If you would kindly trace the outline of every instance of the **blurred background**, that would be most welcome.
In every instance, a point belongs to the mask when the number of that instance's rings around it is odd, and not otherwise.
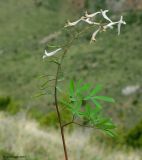
[[[72,126],[68,127],[65,132],[70,160],[142,160],[142,73],[142,0],[27,0],[0,0],[0,159],[4,156],[26,155],[28,160],[50,160],[63,159],[63,153],[61,139],[55,110],[53,97],[49,95],[36,98],[33,96],[41,93],[40,86],[47,80],[38,77],[47,74],[54,74],[57,68],[52,64],[48,63],[48,60],[43,61],[42,57],[45,49],[49,49],[48,44],[53,45],[61,44],[69,37],[72,32],[62,35],[61,30],[68,19],[72,21],[83,15],[86,10],[90,13],[103,9],[110,9],[109,15],[114,19],[118,21],[122,14],[128,25],[122,26],[121,35],[117,37],[117,29],[112,30],[101,34],[97,37],[97,42],[93,44],[89,44],[91,34],[87,33],[76,42],[71,48],[64,64],[64,70],[66,77],[64,84],[68,84],[70,78],[77,80],[81,77],[85,82],[89,82],[91,85],[102,84],[104,89],[101,94],[112,97],[116,100],[116,104],[104,104],[104,113],[112,118],[117,126],[118,137],[114,138],[110,138],[99,131]],[[70,116],[67,112],[63,112],[62,117],[69,122]]]

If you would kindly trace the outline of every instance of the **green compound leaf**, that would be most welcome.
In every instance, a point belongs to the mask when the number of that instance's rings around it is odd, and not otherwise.
[[[102,108],[101,104],[96,100],[94,99],[92,99],[92,101],[95,105],[97,108]]]
[[[63,100],[59,102],[61,103],[61,104],[65,106],[71,111],[73,115],[80,117],[82,115],[80,111],[82,105],[82,101],[79,100],[77,101],[72,102],[74,101],[70,102],[68,102],[64,100]]]
[[[113,130],[115,129],[115,125],[112,122],[110,118],[106,118],[103,114],[102,109],[102,107],[99,101],[100,100],[108,102],[115,102],[113,98],[108,97],[104,96],[97,96],[96,94],[101,90],[101,86],[99,85],[96,86],[95,89],[94,89],[90,91],[90,84],[83,84],[82,86],[82,82],[81,80],[75,84],[73,80],[70,81],[69,90],[69,94],[67,91],[68,98],[62,100],[62,104],[68,108],[76,118],[77,116],[83,123],[83,121],[88,123],[88,126],[92,127],[97,128],[103,131],[108,135],[110,136],[114,136],[115,135]],[[90,105],[93,104],[89,102],[93,102],[94,105]]]
[[[89,95],[91,97],[95,95],[96,94],[101,91],[102,87],[101,85],[96,85],[95,89],[92,90]]]
[[[72,114],[79,117],[81,116],[81,112],[82,102],[81,100],[78,100],[73,103],[74,106],[72,110],[70,110],[74,113]]]
[[[81,93],[88,90],[90,88],[90,84],[85,84],[85,85],[78,87],[76,91],[77,94]]]
[[[114,103],[116,101],[114,99],[109,97],[103,96],[95,96],[94,99],[101,100],[108,102],[110,102]]]
[[[82,113],[84,113],[84,117],[89,118],[90,118],[91,109],[90,105],[87,104],[85,107],[85,111]]]
[[[77,89],[78,88],[82,85],[83,81],[81,78],[80,81],[79,79],[77,83],[76,84]]]
[[[95,89],[94,89],[89,93],[90,94],[86,96],[84,100],[89,100],[93,98],[95,94],[96,94],[101,91],[102,87],[101,85],[96,85]]]
[[[73,108],[71,104],[66,101],[62,100],[61,99],[60,103],[65,106],[70,110]]]
[[[98,114],[100,114],[100,113],[102,109],[103,108],[95,107],[96,108],[92,109],[91,108],[90,117],[96,120],[98,118]]]

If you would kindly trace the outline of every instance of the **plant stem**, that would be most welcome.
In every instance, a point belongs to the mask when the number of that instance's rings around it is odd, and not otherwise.
[[[54,98],[55,96],[55,104],[58,118],[59,122],[60,128],[62,139],[63,146],[64,150],[65,160],[68,160],[67,149],[65,141],[64,132],[64,130],[62,126],[61,118],[58,105],[57,92],[57,87],[56,89],[58,81],[58,76],[60,68],[60,65],[58,65],[56,76],[55,85]]]
[[[64,152],[65,160],[68,160],[67,148],[66,146],[64,133],[64,129],[65,125],[62,125],[61,117],[58,104],[57,89],[58,82],[58,78],[59,74],[63,59],[64,59],[65,55],[68,51],[69,49],[72,45],[75,39],[76,39],[83,33],[91,27],[88,27],[86,28],[74,36],[72,40],[66,45],[65,46],[64,52],[61,57],[60,62],[58,65],[57,70],[55,77],[55,86],[54,91],[55,105],[57,113],[59,123],[61,134],[63,146]],[[73,121],[71,122],[72,124],[73,122]],[[74,120],[74,116],[73,119]]]
[[[66,47],[62,56],[59,64],[58,65],[56,74],[55,79],[55,86],[54,90],[55,104],[56,109],[59,122],[60,128],[62,139],[63,146],[64,150],[65,160],[68,160],[67,147],[66,146],[64,132],[64,127],[62,125],[61,117],[58,104],[57,92],[58,78],[59,73],[63,59],[64,59],[65,55],[71,46],[72,42],[73,44],[74,39],[72,39],[68,44],[67,46],[66,44]]]

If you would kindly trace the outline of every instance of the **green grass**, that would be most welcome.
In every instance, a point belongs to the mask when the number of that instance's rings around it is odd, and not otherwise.
[[[14,0],[12,1],[6,0],[4,1],[0,1],[0,73],[0,96],[8,96],[23,103],[20,107],[28,109],[33,107],[38,108],[43,111],[48,110],[53,106],[53,98],[49,96],[38,98],[32,98],[32,96],[39,92],[39,87],[41,82],[37,77],[43,74],[50,73],[54,74],[55,67],[45,61],[43,62],[42,57],[44,50],[47,46],[47,44],[41,45],[39,42],[45,37],[56,31],[60,30],[63,26],[67,17],[72,18],[75,14],[75,18],[80,15],[76,13],[72,14],[72,8],[69,12],[69,6],[63,1],[58,1],[58,7],[55,7],[53,0],[50,6],[45,0],[40,7],[36,6],[32,0],[25,1],[25,0],[18,1]],[[97,43],[89,45],[89,40],[92,32],[85,34],[81,41],[76,46],[76,44],[71,48],[64,64],[64,70],[67,74],[67,81],[64,83],[67,84],[69,77],[71,78],[80,79],[80,77],[94,85],[99,83],[104,86],[104,95],[114,97],[117,101],[116,105],[106,106],[105,110],[107,110],[112,117],[120,124],[130,127],[134,126],[140,119],[142,109],[141,104],[142,104],[141,95],[134,95],[127,97],[121,96],[121,90],[126,86],[140,84],[142,83],[142,74],[141,70],[142,66],[141,60],[142,56],[141,52],[142,48],[141,42],[142,40],[142,36],[141,24],[138,18],[137,22],[131,20],[130,16],[126,16],[126,21],[129,20],[127,25],[122,28],[122,32],[120,36],[117,36],[117,31],[115,30],[98,35]],[[138,101],[137,105],[132,104],[134,100]],[[134,17],[137,17],[137,13]]]

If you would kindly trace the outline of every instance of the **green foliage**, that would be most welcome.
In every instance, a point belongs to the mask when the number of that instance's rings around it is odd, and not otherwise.
[[[21,107],[20,104],[20,103],[14,101],[10,101],[12,102],[8,105],[7,110],[7,112],[13,115],[19,112]]]
[[[8,97],[0,97],[0,110],[6,110],[8,105],[9,105],[10,101],[11,101],[10,97],[6,96]]]
[[[77,82],[76,86],[73,80],[71,80],[70,83],[69,91],[67,92],[68,96],[68,98],[64,98],[61,100],[61,104],[65,106],[67,109],[71,111],[74,117],[77,117],[83,120],[85,119],[85,120],[90,127],[94,127],[102,130],[107,134],[111,136],[114,136],[114,132],[115,126],[111,120],[111,119],[105,117],[102,112],[102,107],[99,101],[100,100],[102,100],[108,102],[116,102],[112,98],[104,96],[97,96],[96,94],[101,90],[101,86],[99,85],[97,85],[95,89],[91,89],[91,88],[90,84],[82,84],[82,81]]]
[[[59,13],[55,12],[56,10],[47,9],[47,7],[42,7],[38,8],[34,6],[33,0],[29,1],[23,0],[18,1],[16,0],[6,0],[4,1],[0,1],[0,18],[2,22],[2,26],[0,30],[0,45],[1,43],[0,52],[0,89],[1,95],[12,95],[16,99],[20,100],[23,104],[27,104],[31,107],[32,106],[41,109],[41,104],[48,112],[48,107],[46,107],[46,102],[51,102],[50,96],[46,96],[38,99],[38,101],[34,100],[29,100],[29,97],[36,94],[39,81],[35,78],[42,73],[50,73],[49,69],[53,71],[55,69],[53,65],[49,67],[47,63],[43,63],[42,58],[42,52],[44,47],[46,48],[48,44],[55,44],[54,41],[40,45],[40,41],[54,33],[64,26],[65,21],[69,16],[70,12],[65,12],[64,8],[69,8],[68,3],[60,0],[61,7]],[[107,94],[115,97],[120,102],[119,98],[121,99],[120,110],[128,104],[128,98],[120,95],[122,88],[130,84],[141,84],[141,72],[140,68],[142,68],[141,58],[141,51],[142,31],[141,27],[134,18],[131,18],[131,12],[127,12],[125,19],[128,25],[122,29],[122,34],[118,37],[114,38],[115,30],[112,32],[104,32],[97,42],[94,44],[88,45],[88,40],[83,40],[79,43],[73,46],[67,58],[67,62],[65,62],[65,72],[70,74],[71,77],[79,76],[86,80],[87,79],[92,85],[94,82],[94,75],[95,77],[95,82],[99,84],[103,84],[106,86]],[[134,117],[138,118],[137,114],[140,114],[140,107],[138,107],[134,114],[129,115],[126,120],[131,125]],[[133,26],[129,25],[128,15],[133,21]],[[118,114],[115,107],[110,109],[112,109],[112,113],[115,112],[117,118]],[[46,0],[36,0],[41,2],[50,4]],[[142,98],[138,96],[139,105],[141,105]],[[70,15],[69,21],[76,20]],[[56,1],[50,0],[52,4],[56,5]],[[135,12],[140,18],[140,12]],[[128,110],[124,109],[125,114],[130,111]],[[115,118],[122,124],[121,119]],[[89,33],[86,37],[91,38]],[[130,109],[135,107],[129,105]],[[25,106],[26,105],[22,105],[24,110]],[[92,11],[94,11],[94,7],[93,5]],[[76,14],[76,17],[81,16]],[[90,8],[88,11],[91,12]]]
[[[0,159],[2,160],[4,160],[9,159],[4,157],[12,156],[10,157],[14,156],[15,156],[15,155],[5,150],[0,150]]]
[[[47,127],[48,126],[57,128],[58,126],[58,120],[56,112],[49,112],[51,113],[47,113],[47,115],[45,115],[39,119],[39,124],[43,127]]]
[[[139,122],[139,123],[126,134],[124,140],[126,144],[135,148],[139,148],[142,147],[142,121]]]
[[[65,20],[70,12],[66,12],[62,9],[57,13],[53,12],[57,10],[50,10],[45,7],[37,8],[33,5],[33,1],[17,0],[10,1],[11,0],[6,1],[0,1],[0,18],[2,22],[2,26],[0,30],[0,41],[1,45],[0,52],[0,90],[1,94],[11,95],[15,98],[27,104],[27,100],[29,107],[34,106],[39,108],[38,111],[45,107],[48,112],[48,107],[46,106],[46,102],[51,102],[50,96],[36,100],[29,100],[29,95],[32,95],[36,92],[38,83],[35,77],[44,73],[48,73],[48,70],[54,70],[53,66],[48,67],[47,63],[43,64],[41,52],[47,44],[40,45],[40,41],[47,36],[59,30],[64,24]],[[65,69],[66,73],[70,73],[71,78],[78,75],[86,80],[86,76],[90,84],[94,84],[94,75],[95,77],[95,82],[99,84],[105,84],[108,95],[112,95],[121,102],[118,107],[111,108],[111,113],[115,112],[114,118],[119,122],[120,126],[124,125],[122,117],[118,118],[120,112],[123,113],[126,124],[133,125],[135,118],[140,120],[141,112],[142,96],[137,97],[139,105],[128,117],[127,114],[135,106],[130,104],[128,109],[125,108],[129,102],[129,98],[120,95],[122,88],[130,84],[141,84],[141,70],[142,66],[141,59],[141,53],[142,31],[140,21],[142,20],[140,12],[126,12],[125,19],[127,23],[126,28],[122,29],[122,33],[119,38],[115,37],[113,32],[107,33],[105,32],[96,44],[88,45],[88,41],[83,41],[80,43],[73,46],[68,56],[67,64],[65,61]],[[56,1],[50,0],[52,4],[53,2],[56,6]],[[67,8],[68,4],[67,2],[63,5]],[[60,0],[60,6],[64,2]],[[133,26],[129,25],[131,20],[132,22]],[[135,97],[131,96],[132,102]],[[92,4],[92,11],[94,11],[94,7]],[[136,15],[131,17],[131,13]],[[70,15],[70,20],[74,20]],[[20,8],[20,12],[16,13]],[[88,39],[90,39],[90,35],[88,35]],[[92,1],[88,0],[89,4]],[[91,12],[90,8],[87,10]]]
[[[42,112],[38,109],[32,108],[30,109],[29,109],[28,113],[28,117],[31,118],[35,119],[40,125],[42,127],[46,127],[48,126],[57,128],[58,126],[58,121],[57,114],[54,110],[54,112],[52,111],[45,113],[47,112]],[[61,114],[61,118],[64,123],[65,123],[71,120],[71,114],[68,110],[62,109]]]
[[[6,110],[8,106],[11,101],[10,97],[8,96],[6,97],[0,97],[0,110]]]
[[[38,122],[41,118],[42,117],[44,116],[44,113],[39,110],[35,108],[30,108],[28,111],[27,115],[29,116],[27,117],[37,120]]]
[[[15,113],[19,112],[20,108],[20,104],[17,102],[13,100],[8,96],[6,97],[0,97],[0,109],[1,111],[5,111],[11,114],[17,114]]]
[[[127,22],[129,25],[133,24],[137,24],[136,23],[139,25],[141,25],[142,23],[142,13],[141,12],[129,11],[129,14],[126,15]]]
[[[58,128],[59,123],[58,120],[57,114],[54,110],[54,112],[50,112],[43,116],[39,119],[39,122],[41,126],[46,127],[48,126]],[[67,110],[62,110],[61,112],[61,116],[62,122],[67,123],[65,122],[71,121],[71,116],[72,116],[70,112]]]

